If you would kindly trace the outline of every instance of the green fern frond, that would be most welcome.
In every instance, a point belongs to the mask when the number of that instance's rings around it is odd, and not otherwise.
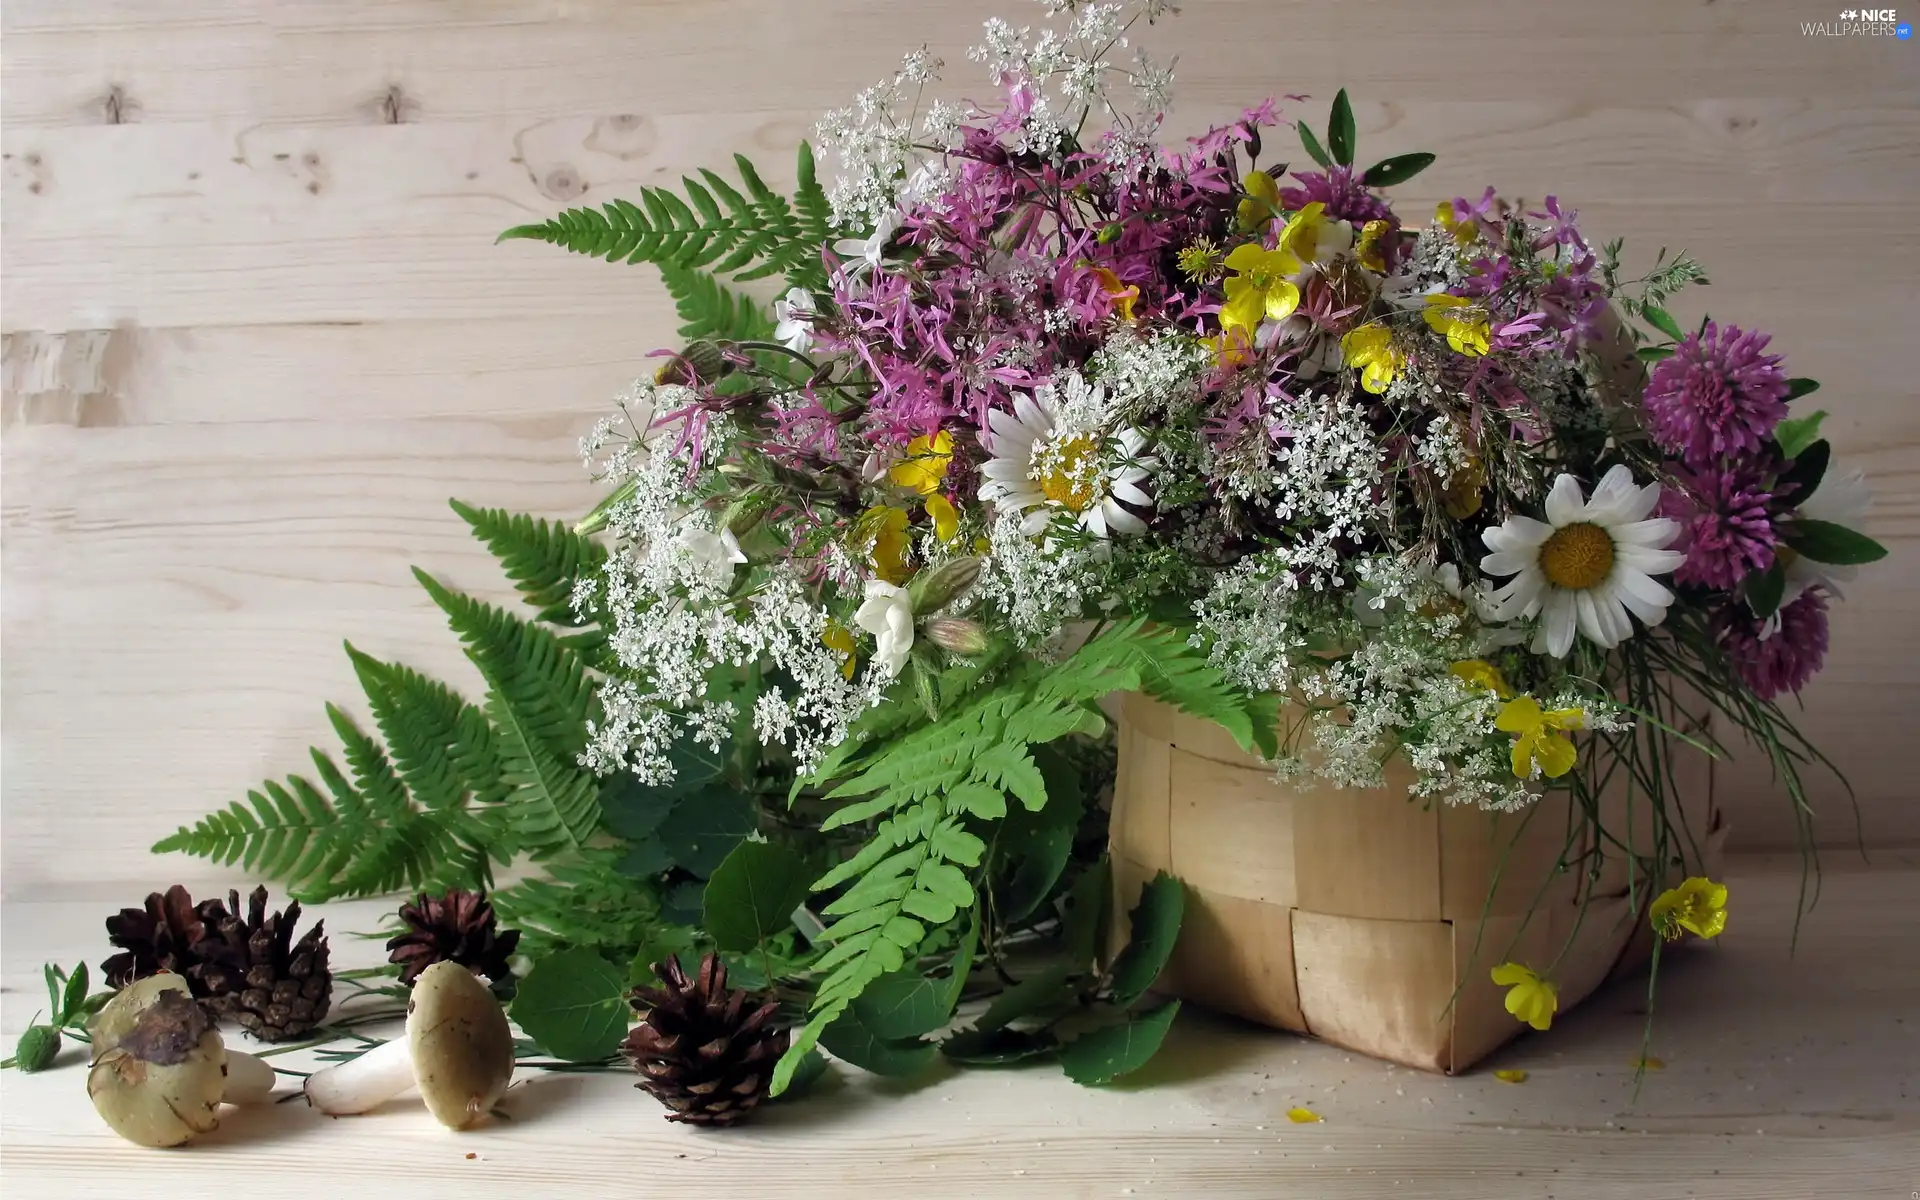
[[[624,967],[661,934],[658,890],[648,880],[622,875],[616,868],[617,852],[590,849],[577,862],[551,867],[548,878],[529,878],[492,893],[490,898],[502,923],[522,931],[521,951],[537,957],[562,948],[584,948],[593,950]]]
[[[416,576],[445,614],[490,688],[485,710],[499,736],[498,749],[511,795],[507,801],[514,830],[525,847],[541,857],[582,846],[598,825],[600,815],[597,782],[576,760],[585,747],[587,726],[598,714],[598,699],[582,658],[551,633],[502,610],[446,588],[426,572],[415,569]]]
[[[686,340],[707,339],[727,341],[765,341],[772,337],[774,324],[753,299],[727,289],[709,272],[662,264],[661,277],[683,322],[677,333]]]
[[[839,235],[832,222],[830,203],[826,192],[817,179],[815,157],[809,144],[803,140],[798,146],[794,206],[797,213],[803,238],[817,247],[824,245]]]
[[[544,222],[514,226],[501,234],[499,240],[535,239],[609,261],[646,262],[679,269],[701,268],[747,281],[782,273],[792,285],[824,290],[827,281],[820,254],[831,228],[817,217],[819,184],[802,180],[803,211],[797,220],[791,204],[765,184],[748,159],[734,156],[745,194],[710,169],[699,170],[700,180],[682,177],[686,199],[664,187],[642,187],[639,204],[619,199],[596,208],[567,209]],[[811,150],[803,146],[805,161],[811,167]]]
[[[369,700],[370,706],[396,767],[411,794],[428,809],[458,809],[471,802],[482,806],[502,804],[508,792],[500,780],[503,770],[494,741],[494,732],[482,712],[447,686],[403,665],[374,659],[347,643],[345,647]]]
[[[538,620],[559,626],[577,626],[582,624],[571,603],[574,581],[597,574],[608,554],[603,546],[566,525],[500,509],[478,508],[450,499],[450,506],[473,530],[499,562],[523,599],[538,610]]]

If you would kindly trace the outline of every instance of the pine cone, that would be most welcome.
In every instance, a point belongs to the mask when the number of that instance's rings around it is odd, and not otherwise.
[[[323,922],[317,922],[295,945],[291,938],[301,910],[298,902],[291,902],[285,911],[266,916],[267,890],[263,885],[252,892],[244,920],[241,916],[238,892],[229,893],[230,912],[223,909],[218,923],[209,921],[208,936],[193,946],[200,961],[190,967],[187,975],[196,995],[204,995],[207,1009],[220,1016],[231,1018],[262,1041],[274,1042],[295,1039],[313,1030],[324,1018],[330,1006],[331,977]]]
[[[751,1112],[767,1095],[774,1065],[788,1047],[791,1033],[785,1028],[766,1028],[780,1006],[771,1000],[749,1009],[755,998],[747,992],[727,989],[725,968],[716,954],[707,954],[691,984],[677,959],[670,958],[652,968],[665,987],[635,989],[631,1003],[645,1015],[623,1044],[623,1051],[643,1080],[637,1085],[671,1109],[668,1121],[728,1126]]]
[[[410,930],[388,941],[389,961],[401,965],[400,982],[409,986],[425,968],[441,961],[453,961],[500,984],[512,977],[509,962],[520,937],[519,931],[498,932],[495,912],[483,893],[454,888],[438,899],[422,893],[414,902],[401,905],[398,915]]]
[[[124,908],[115,916],[106,918],[105,925],[111,944],[123,951],[104,960],[101,967],[108,985],[117,989],[164,970],[185,976],[198,959],[192,946],[207,936],[209,923],[215,924],[227,914],[218,900],[195,906],[186,888],[175,884],[164,893],[154,892],[146,897],[144,909]]]

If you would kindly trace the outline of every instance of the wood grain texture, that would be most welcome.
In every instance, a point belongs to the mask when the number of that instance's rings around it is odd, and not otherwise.
[[[1641,979],[1608,986],[1544,1035],[1528,1034],[1471,1074],[1451,1079],[1398,1068],[1292,1036],[1184,1011],[1162,1056],[1124,1086],[1082,1090],[1051,1067],[938,1073],[924,1082],[890,1085],[840,1065],[806,1104],[765,1108],[752,1123],[719,1134],[674,1126],[623,1077],[523,1075],[502,1105],[513,1120],[451,1135],[406,1096],[365,1117],[328,1120],[298,1103],[228,1112],[219,1132],[180,1152],[145,1151],[116,1139],[88,1108],[77,1047],[41,1075],[0,1074],[0,1142],[8,1194],[41,1200],[128,1195],[154,1200],[257,1194],[299,1200],[390,1194],[413,1200],[460,1200],[477,1195],[964,1198],[1019,1197],[1257,1200],[1298,1197],[1337,1200],[1536,1198],[1754,1200],[1906,1200],[1920,1179],[1920,1040],[1911,1001],[1920,990],[1920,858],[1894,854],[1876,871],[1832,871],[1795,954],[1788,952],[1796,870],[1744,865],[1730,871],[1734,920],[1717,944],[1667,962],[1652,1052],[1666,1063],[1633,1092],[1646,992]],[[100,915],[128,897],[96,886],[17,896],[0,906],[5,949],[0,1034],[9,1044],[42,1001],[38,963],[101,955]],[[377,904],[325,905],[335,953],[351,966],[377,958],[377,946],[341,935],[379,922]],[[1284,1114],[1298,1104],[1321,1114],[1324,1124],[1293,1125]],[[1492,1067],[1528,1071],[1520,1085],[1497,1081]]]
[[[572,441],[672,331],[671,311],[650,269],[615,268],[534,245],[491,246],[502,227],[751,152],[774,184],[792,178],[791,146],[813,120],[924,41],[945,58],[956,94],[981,90],[964,52],[989,9],[970,0],[713,0],[699,5],[651,0],[10,0],[0,17],[5,395],[0,504],[4,562],[5,885],[167,875],[145,846],[266,775],[297,768],[324,728],[320,702],[354,694],[339,639],[468,680],[451,639],[405,570],[413,562],[482,590],[496,577],[443,505],[447,497],[571,516],[593,495],[573,462]],[[1354,92],[1364,151],[1437,150],[1441,162],[1404,191],[1407,211],[1490,182],[1514,196],[1561,195],[1597,237],[1626,236],[1635,262],[1683,244],[1709,263],[1715,286],[1680,305],[1776,330],[1796,372],[1820,378],[1837,449],[1865,467],[1881,498],[1869,528],[1895,550],[1840,610],[1828,672],[1806,693],[1805,727],[1849,770],[1872,843],[1920,842],[1920,804],[1895,752],[1920,706],[1920,388],[1902,362],[1920,253],[1910,208],[1920,189],[1920,54],[1889,39],[1803,38],[1804,2],[1489,0],[1436,13],[1431,3],[1194,0],[1150,40],[1181,63],[1174,131],[1196,130],[1267,94]],[[1761,763],[1722,773],[1737,835],[1749,845],[1783,844],[1792,824]],[[1852,842],[1845,791],[1821,781],[1822,836]]]

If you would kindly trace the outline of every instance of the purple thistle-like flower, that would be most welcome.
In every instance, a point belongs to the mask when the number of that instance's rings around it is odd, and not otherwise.
[[[1750,471],[1709,469],[1680,473],[1684,487],[1669,487],[1662,490],[1661,515],[1680,520],[1684,531],[1678,547],[1687,553],[1686,561],[1673,574],[1677,582],[1731,591],[1753,571],[1766,569],[1773,561],[1777,538],[1767,509],[1772,498]]]
[[[1742,605],[1725,616],[1723,645],[1739,675],[1761,700],[1769,700],[1789,691],[1797,692],[1822,668],[1828,646],[1828,617],[1826,600],[1821,592],[1810,589],[1778,611],[1779,627],[1769,637],[1761,637],[1761,623]]]
[[[1652,371],[1644,400],[1654,439],[1694,468],[1705,466],[1721,456],[1747,454],[1760,450],[1786,412],[1787,379],[1780,367],[1780,356],[1762,353],[1770,339],[1767,335],[1709,322],[1701,335],[1690,335]]]
[[[1366,188],[1347,166],[1334,166],[1325,173],[1297,172],[1293,176],[1300,186],[1279,189],[1282,202],[1290,210],[1296,211],[1313,202],[1323,203],[1327,216],[1349,221],[1358,226],[1372,220],[1394,220],[1393,213],[1384,200]]]

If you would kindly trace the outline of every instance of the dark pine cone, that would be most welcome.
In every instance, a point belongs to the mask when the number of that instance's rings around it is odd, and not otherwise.
[[[194,991],[214,1014],[230,1018],[261,1040],[275,1042],[299,1038],[322,1022],[330,1006],[329,948],[323,934],[324,922],[318,922],[294,945],[292,935],[301,910],[298,902],[291,902],[284,912],[266,916],[267,890],[263,885],[252,892],[244,920],[240,916],[239,893],[229,893],[229,911],[222,909],[217,923],[209,919],[207,937],[193,947],[200,961],[189,968],[188,976]]]
[[[108,986],[118,989],[163,970],[184,976],[197,996],[204,993],[188,972],[199,960],[193,946],[207,936],[210,925],[216,925],[228,914],[218,900],[195,906],[184,886],[174,885],[163,894],[158,892],[147,895],[144,909],[125,908],[104,922],[111,944],[122,950],[100,964]]]
[[[756,1004],[756,996],[726,987],[726,969],[715,954],[707,954],[691,983],[677,959],[670,958],[652,968],[665,987],[635,989],[631,1002],[644,1016],[623,1044],[623,1052],[643,1079],[637,1085],[670,1108],[669,1121],[728,1126],[748,1114],[766,1098],[774,1065],[789,1047],[790,1030],[767,1027],[779,1008],[777,1000]]]
[[[422,894],[414,902],[401,905],[398,914],[409,930],[387,942],[390,962],[401,965],[400,982],[410,986],[420,973],[437,962],[452,961],[499,983],[512,977],[509,962],[520,937],[519,931],[498,932],[495,912],[483,893],[455,888],[438,898]]]

